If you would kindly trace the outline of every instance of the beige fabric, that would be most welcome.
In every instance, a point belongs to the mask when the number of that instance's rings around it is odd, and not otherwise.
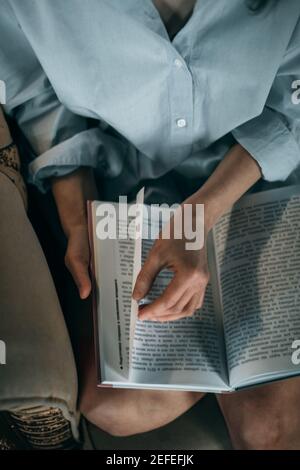
[[[55,407],[61,409],[65,417],[71,421],[74,435],[77,436],[77,415],[76,411],[77,389],[77,377],[71,345],[57,296],[47,264],[37,238],[27,217],[21,195],[14,183],[4,173],[0,172],[0,339],[6,342],[6,365],[0,365],[0,410],[16,411],[36,406]]]

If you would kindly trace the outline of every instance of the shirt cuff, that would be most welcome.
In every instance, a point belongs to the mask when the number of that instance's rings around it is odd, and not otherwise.
[[[239,144],[246,149],[257,162],[261,169],[263,179],[267,181],[284,181],[297,167],[300,163],[300,147],[293,134],[285,124],[282,116],[278,113],[266,107],[265,107],[262,114],[240,126],[232,131],[232,135]]]
[[[50,186],[50,178],[64,176],[83,166],[89,166],[100,170],[104,175],[109,174],[116,175],[121,171],[124,152],[124,144],[113,137],[105,134],[100,128],[93,128],[82,132],[67,140],[53,147],[35,159],[29,164],[28,171],[28,182],[35,185],[42,192],[46,192]]]

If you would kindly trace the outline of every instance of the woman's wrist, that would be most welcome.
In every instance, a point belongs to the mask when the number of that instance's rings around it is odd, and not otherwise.
[[[213,194],[206,193],[199,191],[194,194],[183,203],[192,205],[192,221],[193,227],[197,227],[200,223],[198,219],[200,213],[203,218],[201,221],[203,226],[204,232],[205,239],[217,221],[222,214],[222,208]],[[204,207],[201,211],[196,207],[200,205]]]
[[[185,202],[193,204],[194,209],[193,213],[196,218],[197,216],[196,204],[204,204],[204,229],[206,234],[211,230],[221,216],[245,193],[261,178],[261,172],[257,163],[247,151],[239,145],[235,145],[230,150],[204,185]]]
[[[66,237],[69,238],[74,231],[79,231],[87,225],[87,201],[92,200],[97,198],[97,191],[92,168],[83,167],[70,174],[60,178],[56,178],[52,180],[52,191],[55,199],[61,222]]]
[[[227,209],[224,199],[220,198],[219,193],[211,188],[207,188],[204,184],[200,189],[193,194],[186,200],[185,199],[184,204],[192,204],[192,218],[193,228],[200,224],[197,219],[200,213],[203,218],[201,223],[204,224],[204,233],[206,237],[210,231],[214,226],[222,215]],[[202,206],[202,211],[196,208],[200,205]]]

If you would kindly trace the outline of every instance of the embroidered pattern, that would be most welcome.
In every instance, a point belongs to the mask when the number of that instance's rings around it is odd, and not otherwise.
[[[5,147],[0,149],[0,165],[3,165],[16,171],[20,171],[20,166],[18,154],[16,145],[12,142],[12,143]]]
[[[11,418],[18,430],[33,449],[71,449],[76,447],[76,443],[73,438],[71,430],[70,424],[64,417],[61,411],[56,408],[37,407],[31,409],[23,410],[17,413],[10,413]]]

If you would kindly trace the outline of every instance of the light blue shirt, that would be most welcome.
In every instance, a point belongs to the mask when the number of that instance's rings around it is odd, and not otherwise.
[[[208,177],[221,159],[236,141],[246,148],[261,167],[263,178],[269,181],[285,180],[300,163],[300,105],[297,99],[297,88],[300,83],[300,0],[278,0],[257,15],[248,11],[245,0],[198,0],[191,17],[172,41],[152,0],[0,0],[0,78],[6,82],[7,102],[6,111],[16,119],[37,157],[29,164],[30,180],[44,190],[50,176],[66,174],[82,165],[93,166],[106,178],[119,178],[126,192],[132,184],[145,178],[156,178],[172,170],[192,179]]]

